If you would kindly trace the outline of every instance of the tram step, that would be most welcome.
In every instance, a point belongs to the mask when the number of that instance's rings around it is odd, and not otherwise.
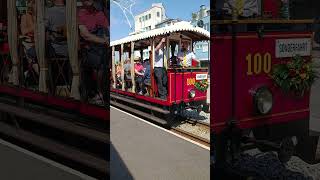
[[[141,107],[146,108],[150,110],[158,112],[164,114],[168,114],[171,112],[167,110],[165,110],[161,108],[146,104],[139,102],[135,100],[130,99],[118,96],[114,94],[110,94],[111,98],[113,98],[119,100],[124,101],[128,103],[136,105]]]
[[[62,130],[68,132],[97,141],[104,143],[109,143],[110,138],[108,134],[92,129],[80,126],[71,122],[66,121],[49,115],[42,114],[38,112],[34,112],[27,110],[23,108],[15,107],[15,106],[3,103],[0,103],[0,111],[10,113],[27,120],[39,123],[44,125]]]
[[[109,163],[105,160],[96,157],[90,154],[86,153],[72,147],[52,140],[44,137],[39,136],[25,130],[16,128],[6,124],[7,123],[0,122],[0,133],[6,136],[17,140],[40,149],[45,152],[53,153],[53,158],[60,157],[67,159],[73,162],[78,164],[80,164],[105,175],[109,174],[110,169],[109,167]]]
[[[133,108],[127,106],[120,103],[119,103],[112,101],[111,100],[110,104],[116,107],[123,109],[125,109],[125,110],[145,118],[150,119],[158,123],[163,125],[167,125],[169,123],[166,120],[158,118],[158,117],[151,116],[149,113],[145,113],[137,110]]]

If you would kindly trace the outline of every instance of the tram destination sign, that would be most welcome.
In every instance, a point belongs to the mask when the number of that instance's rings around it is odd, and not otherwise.
[[[206,80],[207,78],[207,74],[196,74],[196,80]]]
[[[300,38],[298,39],[277,39],[276,42],[276,46],[275,50],[276,50],[275,56],[276,54],[276,58],[280,58],[293,57],[298,54],[301,56],[310,56],[311,54],[311,39],[309,38]]]

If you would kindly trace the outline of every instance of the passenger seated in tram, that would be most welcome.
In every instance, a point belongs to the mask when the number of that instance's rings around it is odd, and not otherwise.
[[[136,90],[136,91],[139,95],[143,95],[144,85],[144,68],[140,57],[137,57],[133,60],[135,60],[134,68],[135,72]]]
[[[184,67],[190,67],[192,66],[192,62],[193,60],[199,63],[200,61],[196,59],[196,57],[194,53],[192,51],[188,50],[188,42],[186,41],[182,41],[181,45],[181,49],[177,56],[181,66]]]
[[[68,59],[68,50],[66,30],[66,13],[65,0],[53,0],[53,6],[46,9],[46,15],[45,13],[46,21],[46,36],[47,44],[46,57],[48,57],[50,61],[50,70],[52,73],[52,81],[54,87],[50,87],[53,89],[58,88],[55,86],[63,86],[71,84],[70,70],[71,68]]]
[[[147,93],[147,95],[150,95],[151,79],[151,67],[150,63],[151,51],[149,53],[149,58],[148,58],[144,60],[144,64],[143,65],[145,70],[144,71],[143,89],[146,92],[143,92],[144,94]]]
[[[131,69],[132,65],[131,67],[131,61],[128,57],[128,59],[126,59],[123,66],[124,74],[125,87],[126,89],[127,90],[132,87]]]
[[[108,34],[108,22],[106,17],[103,11],[99,11],[95,8],[93,0],[81,0],[83,7],[79,10],[78,15],[79,28],[80,32],[80,36],[84,39],[83,56],[83,67],[88,69],[84,71],[89,74],[83,75],[87,91],[89,92],[88,96],[94,101],[98,102],[103,99],[104,85],[103,76],[106,72],[107,59],[107,46],[109,41]]]
[[[53,2],[53,6],[46,9],[46,29],[48,34],[47,35],[49,47],[49,57],[67,57],[68,55],[68,50],[66,32],[66,13],[65,0],[54,0]]]
[[[37,57],[35,48],[34,33],[35,21],[34,23],[35,17],[35,1],[33,0],[28,0],[27,3],[27,9],[26,14],[21,15],[21,22],[20,27],[22,44],[24,48],[24,52],[26,56],[27,61],[25,66],[24,67],[24,71],[25,79],[28,79],[33,82],[37,82],[38,80],[39,70],[39,66],[37,61]]]
[[[117,65],[116,63],[116,82],[117,88],[121,88],[122,86],[122,78],[121,80],[122,76],[122,69],[123,71],[121,64],[122,63],[118,63]]]

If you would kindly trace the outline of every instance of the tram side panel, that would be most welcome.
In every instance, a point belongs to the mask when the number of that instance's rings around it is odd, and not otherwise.
[[[234,90],[235,106],[235,117],[238,126],[242,129],[249,129],[266,125],[271,126],[281,124],[288,124],[285,127],[295,124],[294,127],[287,131],[290,134],[297,134],[299,130],[303,134],[307,133],[309,116],[309,91],[302,97],[296,97],[292,94],[286,94],[280,88],[276,86],[270,77],[270,73],[274,64],[290,61],[290,58],[276,58],[276,41],[280,39],[301,39],[310,38],[311,34],[307,33],[302,33],[292,32],[290,33],[266,33],[263,38],[259,38],[256,33],[238,33],[236,41],[236,66],[236,77]],[[232,38],[230,34],[226,34],[213,37],[211,48],[212,55],[211,68],[211,76],[212,80],[211,85],[211,125],[214,132],[217,133],[226,128],[226,124],[232,117],[232,42]],[[263,87],[268,88],[271,92],[273,96],[273,106],[271,112],[265,115],[259,114],[256,109],[254,101],[254,96],[258,89]]]
[[[190,102],[205,101],[206,99],[206,91],[202,91],[195,88],[195,83],[205,79],[208,77],[206,72],[198,71],[194,71],[192,72],[170,72],[168,73],[169,87],[169,102],[178,104],[182,102],[188,103]],[[192,89],[195,93],[195,97],[190,97],[190,92]],[[200,76],[203,75],[205,76]]]
[[[309,116],[309,93],[308,91],[304,97],[297,97],[293,94],[285,93],[278,87],[274,83],[270,76],[272,68],[276,64],[291,61],[291,57],[283,58],[276,57],[276,44],[277,40],[288,41],[294,39],[298,40],[310,38],[311,34],[307,33],[288,32],[284,33],[274,32],[276,33],[266,33],[263,38],[259,38],[256,33],[247,33],[239,34],[236,43],[237,50],[236,71],[236,102],[236,114],[240,128],[245,129],[252,128],[264,125],[276,125],[280,123],[290,123],[285,127],[290,128],[284,132],[288,135],[294,135],[300,132],[302,134],[307,133]],[[273,98],[273,106],[270,112],[264,115],[258,113],[254,102],[253,97],[259,88],[266,88],[271,91]],[[303,58],[310,58],[308,55]],[[290,126],[296,124],[295,127]]]
[[[218,133],[222,131],[226,126],[226,122],[231,119],[232,111],[232,55],[231,51],[232,47],[232,41],[229,37],[223,35],[211,36],[211,43],[210,48],[211,46],[210,76],[211,80],[210,85],[210,108],[211,112],[210,121],[211,128],[214,133]]]

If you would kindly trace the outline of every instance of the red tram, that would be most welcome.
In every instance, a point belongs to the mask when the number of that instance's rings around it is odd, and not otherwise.
[[[211,75],[212,79],[211,88],[211,125],[212,137],[211,142],[213,150],[214,163],[220,167],[227,163],[231,163],[231,159],[238,153],[246,149],[245,145],[252,144],[264,151],[273,150],[278,152],[279,161],[286,162],[295,154],[308,162],[315,162],[316,144],[319,137],[309,134],[310,106],[310,89],[316,77],[316,73],[312,66],[312,57],[311,53],[313,41],[312,25],[313,21],[309,19],[293,20],[268,17],[263,19],[259,18],[224,20],[213,20],[213,31],[211,38]]]
[[[121,99],[134,105],[143,107],[157,111],[163,114],[176,115],[181,115],[186,108],[192,108],[200,111],[206,108],[208,109],[207,99],[208,77],[208,68],[195,66],[196,62],[190,67],[182,67],[176,64],[176,60],[177,54],[180,50],[183,41],[188,43],[191,51],[193,47],[192,44],[201,41],[209,41],[209,32],[199,27],[194,27],[188,23],[180,22],[175,25],[156,29],[146,32],[134,35],[115,41],[111,42],[112,52],[113,53],[112,76],[113,83],[111,89],[114,94],[111,94],[111,98],[117,99]],[[132,79],[126,80],[125,75],[124,68],[120,69],[121,73],[117,74],[116,69],[124,66],[124,62],[126,57],[130,59],[130,65],[134,64],[135,54],[138,58],[147,59],[148,55],[143,52],[150,52],[151,76],[151,83],[147,85],[148,95],[141,95],[136,92],[136,86],[134,68],[132,65],[129,73]],[[154,67],[155,49],[156,45],[163,36],[166,40],[166,43],[163,49],[167,49],[163,59],[167,75],[167,99],[160,99],[156,82],[153,71]],[[127,85],[128,80],[132,85]],[[117,60],[118,61],[117,68],[116,66]]]

